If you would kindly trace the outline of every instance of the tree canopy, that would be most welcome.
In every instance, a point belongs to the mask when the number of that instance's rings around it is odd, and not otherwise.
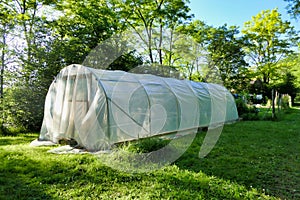
[[[244,40],[246,41],[245,50],[250,65],[254,66],[258,76],[263,80],[264,88],[265,95],[267,95],[267,88],[269,84],[277,79],[278,66],[278,62],[282,59],[294,52],[293,47],[296,47],[297,43],[296,42],[298,38],[294,29],[288,21],[283,21],[280,14],[276,8],[272,10],[265,10],[252,17],[252,20],[246,22],[242,31]]]
[[[287,5],[288,13],[291,15],[295,18],[298,18],[300,14],[300,1],[298,0],[283,0],[287,2],[288,2],[288,7]]]
[[[156,73],[159,67],[164,75],[167,67],[181,74],[175,76],[197,81],[218,81],[223,84],[229,89],[236,92],[249,92],[250,80],[262,79],[266,96],[269,87],[282,86],[280,91],[292,94],[288,87],[282,87],[293,82],[294,88],[300,87],[299,80],[300,74],[296,64],[285,65],[285,63],[295,63],[299,58],[296,49],[298,44],[297,35],[290,22],[283,20],[277,9],[262,11],[245,24],[241,32],[239,27],[225,24],[219,27],[211,26],[202,21],[194,19],[189,7],[189,0],[97,0],[79,1],[69,0],[63,1],[13,0],[2,0],[0,4],[0,66],[1,126],[19,126],[33,130],[38,130],[42,120],[44,99],[54,76],[64,67],[70,64],[85,62],[87,57],[99,45],[118,34],[126,37],[125,31],[131,30],[133,34],[137,35],[136,48],[132,49],[124,47],[127,51],[105,68],[112,70],[118,69],[128,71],[142,64],[157,64]],[[286,0],[290,4],[288,11],[296,17],[299,16],[299,1],[291,0]],[[123,48],[122,44],[127,38],[113,44],[117,48]],[[294,76],[298,82],[292,81]]]

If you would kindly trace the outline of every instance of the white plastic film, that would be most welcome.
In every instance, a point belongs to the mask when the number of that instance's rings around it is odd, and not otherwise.
[[[45,103],[44,119],[41,131],[40,139],[49,140],[56,142],[60,139],[65,138],[70,138],[74,139],[81,145],[90,150],[96,150],[107,149],[112,144],[125,141],[142,138],[173,133],[182,134],[194,133],[198,127],[206,127],[223,122],[237,120],[238,116],[235,104],[231,94],[222,86],[214,84],[191,82],[193,81],[180,80],[169,78],[164,78],[152,75],[127,73],[122,71],[112,71],[92,69],[79,65],[72,65],[63,69],[52,84],[47,95]],[[224,97],[227,106],[224,111]]]

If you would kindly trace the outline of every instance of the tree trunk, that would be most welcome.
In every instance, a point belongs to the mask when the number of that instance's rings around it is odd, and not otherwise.
[[[275,119],[276,118],[275,109],[275,91],[276,90],[272,89],[272,119]]]
[[[155,63],[154,62],[152,50],[152,34],[151,30],[152,32],[151,27],[148,34],[148,40],[149,38],[148,45],[149,55],[151,64]]]
[[[2,48],[1,61],[1,65],[0,80],[0,95],[1,101],[2,103],[4,88],[4,76],[5,60],[5,48],[6,42],[5,33],[3,33],[2,40],[3,47]]]
[[[173,65],[172,64],[172,57],[173,45],[172,47],[173,43],[173,30],[174,32],[173,27],[171,31],[170,41],[170,45],[169,49],[170,47],[169,52],[169,66]]]
[[[3,102],[4,94],[4,77],[5,61],[5,52],[6,38],[6,34],[4,29],[2,37],[2,45],[3,43],[1,58],[1,64],[0,81],[0,95],[1,111],[1,122],[0,127],[3,128],[4,122],[4,100]]]
[[[162,51],[162,47],[163,33],[162,34],[163,30],[162,19],[160,19],[160,34],[159,47],[158,51],[159,55],[159,60],[161,66],[163,64]]]

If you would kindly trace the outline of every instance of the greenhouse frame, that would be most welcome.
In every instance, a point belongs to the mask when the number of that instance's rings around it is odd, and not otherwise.
[[[117,143],[145,138],[173,134],[175,137],[191,133],[200,127],[207,127],[216,126],[229,122],[236,121],[238,117],[237,111],[234,99],[231,93],[221,85],[168,78],[147,74],[137,74],[120,71],[114,71],[95,69],[79,65],[71,65],[61,70],[51,85],[47,94],[45,102],[44,117],[39,139],[57,143],[62,139],[73,139],[81,146],[90,151],[95,151],[108,149],[112,145]]]

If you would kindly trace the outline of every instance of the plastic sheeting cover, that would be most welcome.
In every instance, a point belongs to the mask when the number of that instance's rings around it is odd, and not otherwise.
[[[70,138],[74,139],[82,146],[89,150],[93,151],[106,149],[112,144],[120,142],[153,136],[177,132],[186,132],[190,129],[201,127],[206,127],[216,124],[237,120],[238,116],[236,106],[232,95],[222,86],[214,84],[203,83],[167,78],[146,74],[134,74],[121,71],[110,71],[94,69],[78,65],[71,65],[61,70],[56,79],[51,85],[45,100],[44,118],[39,140],[49,140],[57,143],[61,138]],[[213,112],[217,112],[217,117],[212,117]]]

